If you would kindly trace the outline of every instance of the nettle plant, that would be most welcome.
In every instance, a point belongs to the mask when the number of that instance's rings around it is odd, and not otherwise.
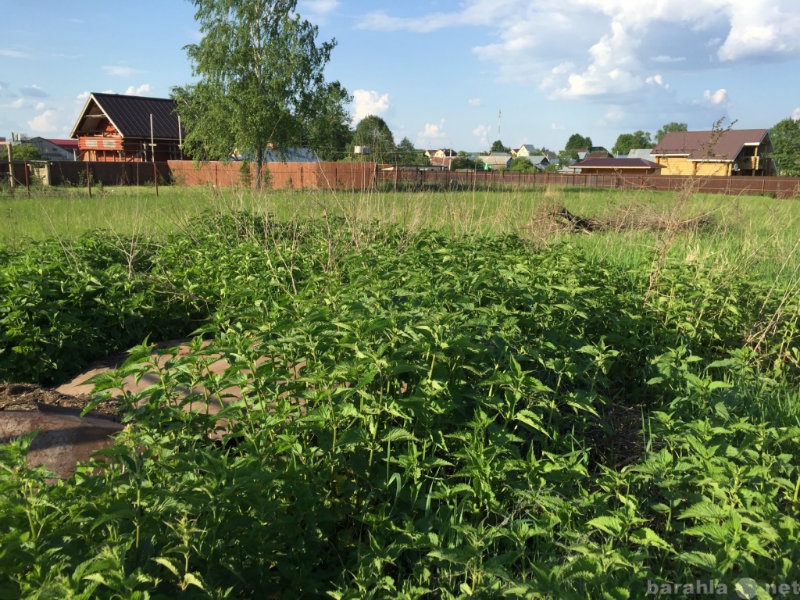
[[[770,583],[789,580],[800,562],[798,539],[797,377],[786,368],[797,349],[795,305],[743,277],[722,282],[699,270],[689,273],[665,260],[654,285],[646,266],[634,274],[588,258],[567,243],[538,251],[516,235],[463,236],[329,220],[275,223],[266,218],[241,214],[213,218],[153,250],[146,272],[155,292],[203,315],[189,353],[154,362],[145,342],[115,374],[96,380],[98,392],[115,387],[123,376],[150,374],[154,382],[146,391],[124,396],[126,429],[104,456],[107,462],[81,467],[70,480],[47,487],[43,471],[22,469],[26,440],[5,446],[0,492],[6,510],[0,520],[0,596],[241,598],[262,597],[403,598],[440,597],[634,598],[645,594],[648,583],[714,579],[730,585],[743,576]],[[771,305],[776,318],[759,346],[749,336],[766,312],[752,310],[754,296],[782,299]],[[218,374],[207,367],[223,357],[230,367]],[[201,407],[221,400],[225,406],[215,415]]]

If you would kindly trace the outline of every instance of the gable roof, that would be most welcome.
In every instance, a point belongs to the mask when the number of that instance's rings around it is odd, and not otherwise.
[[[151,124],[150,115],[152,115],[153,133],[155,139],[165,139],[178,140],[183,136],[179,131],[179,121],[174,101],[169,99],[102,93],[91,93],[69,137],[74,138],[83,135],[96,133],[98,119],[107,118],[123,138],[138,138],[149,139],[151,135]]]
[[[652,151],[652,156],[684,156],[691,160],[705,160],[734,161],[744,146],[759,146],[766,141],[768,145],[768,151],[772,150],[768,129],[743,129],[741,130],[708,131],[671,132],[666,133]]]
[[[640,158],[649,160],[652,155],[652,148],[638,148],[636,149],[630,149],[627,156],[629,159],[634,158]]]
[[[488,155],[477,157],[485,164],[497,166],[502,165],[508,165],[512,158],[509,153],[499,152],[493,152]]]
[[[48,139],[47,141],[54,145],[59,147],[65,150],[72,151],[78,149],[78,144],[77,140],[69,139]]]
[[[662,169],[664,166],[648,160],[640,158],[591,158],[575,163],[569,167],[574,169],[589,168],[628,169]]]

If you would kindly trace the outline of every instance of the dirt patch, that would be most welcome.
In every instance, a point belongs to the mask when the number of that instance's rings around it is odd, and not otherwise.
[[[43,465],[58,478],[70,477],[78,462],[87,462],[97,451],[109,446],[112,442],[111,436],[123,428],[119,420],[119,402],[112,400],[102,402],[93,411],[82,417],[82,412],[90,401],[90,396],[71,396],[33,384],[19,383],[12,384],[2,383],[0,387],[0,443],[8,442],[32,432],[36,432],[27,455],[27,462],[30,467]],[[56,479],[49,479],[52,484]]]
[[[97,403],[88,414],[82,414],[92,400],[93,385],[86,381],[96,374],[110,371],[121,365],[129,355],[126,351],[95,360],[83,373],[56,388],[49,388],[29,383],[0,383],[0,443],[8,442],[31,432],[37,432],[31,444],[27,457],[28,465],[32,467],[42,465],[60,478],[68,477],[73,473],[78,462],[86,462],[98,451],[112,444],[112,436],[124,427],[120,422],[122,402],[114,395]],[[180,344],[180,341],[158,344],[153,356],[162,348]],[[188,351],[184,345],[178,352]]]
[[[43,465],[60,477],[67,477],[73,472],[77,462],[86,462],[95,452],[112,444],[111,436],[123,427],[120,422],[122,403],[120,399],[125,392],[140,392],[157,382],[157,376],[151,372],[139,377],[129,376],[122,379],[119,388],[106,391],[111,395],[97,404],[85,416],[81,413],[92,401],[93,384],[89,382],[92,377],[119,367],[129,356],[126,351],[96,360],[83,372],[56,388],[49,388],[27,383],[0,383],[0,443],[10,441],[28,433],[37,432],[27,457],[29,466]],[[179,388],[175,390],[183,399],[194,392],[198,399],[183,403],[183,410],[217,413],[225,402],[240,398],[241,388],[232,387],[218,392],[217,396],[207,397],[198,390]],[[152,364],[164,369],[169,360],[187,355],[194,346],[187,340],[169,340],[154,345],[150,358]],[[219,354],[211,354],[207,363],[201,368],[203,373],[221,373],[231,367]],[[221,422],[222,428],[215,434],[219,437],[223,436],[225,423]]]
[[[88,394],[74,395],[65,394],[56,390],[26,383],[0,383],[0,411],[46,411],[53,408],[72,409],[78,413],[86,408],[91,399]],[[110,399],[99,404],[92,412],[107,418],[118,418],[121,404],[118,400]]]

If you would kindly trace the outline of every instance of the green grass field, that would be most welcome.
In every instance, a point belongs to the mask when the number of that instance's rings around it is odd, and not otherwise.
[[[715,264],[720,270],[754,269],[768,279],[794,280],[799,274],[800,206],[796,201],[753,196],[734,197],[683,193],[553,189],[461,192],[394,193],[378,192],[273,192],[258,194],[248,190],[223,190],[217,193],[207,188],[160,187],[158,198],[153,187],[112,188],[96,189],[90,199],[83,190],[70,190],[68,196],[0,198],[0,247],[18,248],[33,240],[56,238],[70,240],[91,231],[104,229],[115,235],[161,239],[188,226],[192,219],[206,212],[218,214],[241,211],[269,216],[280,221],[327,216],[344,218],[350,224],[372,222],[396,224],[411,231],[432,228],[453,233],[518,233],[545,245],[568,240],[599,259],[616,261],[634,266],[652,259],[666,249],[669,253],[690,263]],[[600,221],[604,229],[590,234],[565,231],[551,215],[562,206],[575,214]]]

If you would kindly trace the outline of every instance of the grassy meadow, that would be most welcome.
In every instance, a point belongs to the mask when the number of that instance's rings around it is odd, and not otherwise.
[[[800,257],[797,201],[675,193],[555,189],[406,193],[251,192],[169,188],[104,189],[94,197],[0,198],[0,380],[56,384],[81,370],[91,359],[117,349],[131,349],[131,357],[117,372],[95,380],[97,399],[126,375],[155,375],[153,386],[122,399],[125,428],[105,457],[52,486],[45,470],[24,468],[30,437],[0,447],[0,598],[592,598],[771,597],[800,584]],[[160,365],[150,359],[151,342],[190,336],[195,351]],[[220,414],[182,410],[185,403],[228,402]],[[205,368],[222,357],[231,367],[216,376]],[[241,399],[226,395],[232,386],[244,390]]]
[[[557,188],[492,191],[405,193],[368,191],[360,192],[272,191],[261,195],[248,190],[221,190],[162,186],[158,189],[146,187],[96,188],[89,199],[85,190],[71,189],[55,195],[26,197],[21,194],[1,199],[0,248],[18,248],[32,241],[56,238],[70,240],[99,229],[123,237],[158,239],[182,230],[203,213],[250,212],[280,221],[313,218],[323,215],[342,218],[348,223],[380,222],[396,225],[413,232],[428,227],[455,234],[518,234],[548,246],[566,241],[585,249],[588,255],[632,265],[649,259],[665,250],[689,262],[713,263],[723,270],[755,269],[769,279],[793,280],[800,269],[800,205],[794,200],[780,200],[768,197],[693,194],[691,188],[681,193]],[[600,230],[580,237],[552,215],[561,207],[601,225]]]

